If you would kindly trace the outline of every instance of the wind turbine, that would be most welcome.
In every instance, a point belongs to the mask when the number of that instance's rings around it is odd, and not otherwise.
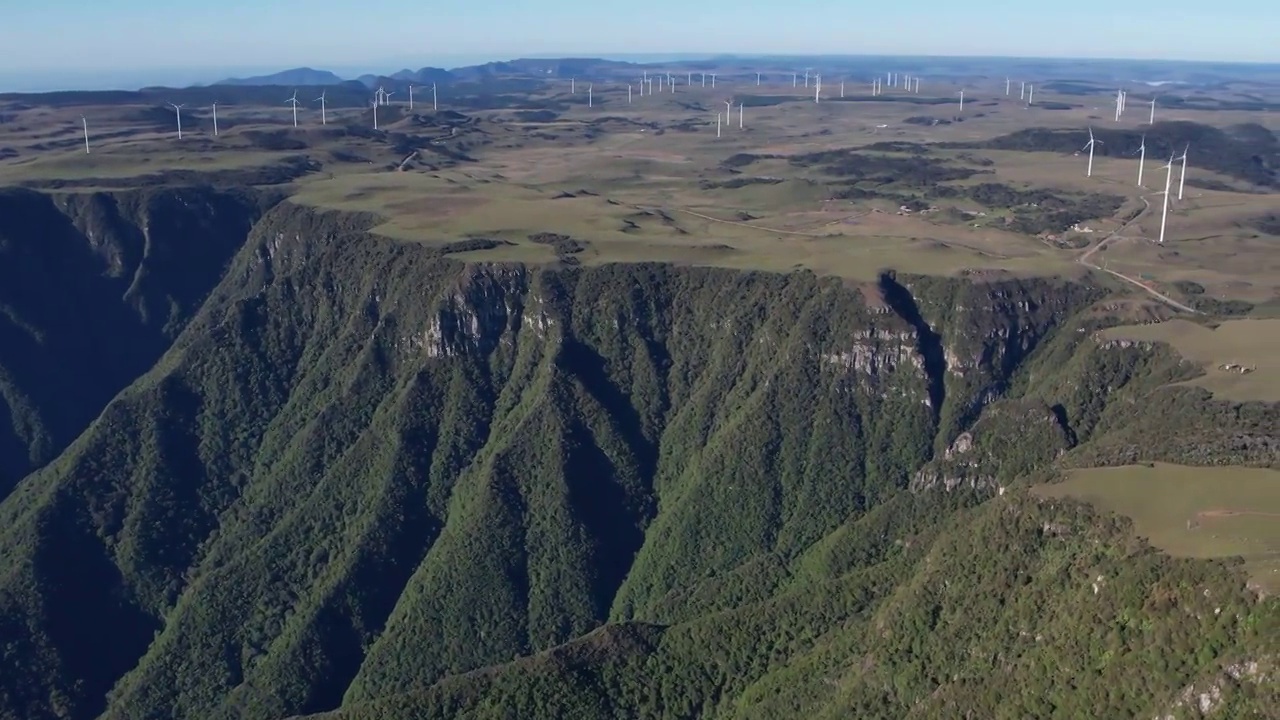
[[[724,101],[726,102],[725,122],[728,123],[731,112],[732,106],[732,99]]]
[[[177,125],[178,139],[180,140],[182,137],[182,130],[180,112],[181,109],[185,104],[178,105],[178,104],[169,103],[169,105],[175,109],[177,121]]]
[[[322,110],[322,125],[327,125],[327,118],[326,111],[325,96],[327,91],[322,91],[322,95],[315,100],[320,102]]]
[[[815,103],[820,103],[821,83],[821,78],[819,74],[815,78]]]
[[[797,87],[798,76],[794,71],[793,74],[793,89]]]
[[[1156,104],[1156,98],[1153,96],[1150,103],[1150,113],[1149,124],[1154,124],[1154,119]]]
[[[82,115],[82,122],[84,134],[85,152],[86,154],[90,154],[89,136],[87,126],[87,119]]]
[[[1032,106],[1034,99],[1034,85],[1028,85],[1028,89],[1027,104]]]
[[[376,100],[380,106],[386,103],[385,98],[386,94],[384,88],[380,85],[376,94]]]
[[[809,86],[809,71],[807,68],[804,74],[804,87],[808,88]]]
[[[1026,100],[1026,82],[1021,80],[1020,96],[1020,100]]]
[[[964,91],[962,88],[959,92],[959,109],[961,113],[963,111],[964,99]]]
[[[1181,200],[1183,197],[1183,193],[1185,181],[1186,164],[1187,156],[1189,149],[1189,142],[1185,147],[1183,152],[1179,159],[1181,160],[1181,169],[1179,189],[1178,199]]]
[[[721,130],[722,116],[719,112],[717,115],[717,138],[721,138]]]
[[[840,97],[843,98],[845,97],[845,85],[844,81],[841,81],[840,86]]]
[[[287,104],[292,104],[293,116],[293,126],[297,128],[297,111],[298,101],[296,96],[297,92],[295,89],[293,96],[285,101]]]
[[[715,73],[711,73],[711,87],[715,89],[716,78],[717,74]]]
[[[917,76],[915,79],[914,77],[914,91],[917,95],[919,92],[919,84],[920,80]]]
[[[378,126],[377,111],[380,102],[379,98],[375,97],[371,102],[373,114],[373,119],[374,127],[375,131],[378,130]]]
[[[1089,157],[1086,177],[1091,177],[1095,144],[1100,144],[1100,141],[1096,141],[1090,126],[1089,131],[1089,141],[1083,149],[1087,149],[1089,152]]]
[[[438,111],[437,96],[437,88],[436,83],[433,82],[432,86],[433,106],[433,111]]]
[[[571,78],[571,94],[576,94],[576,78]]]
[[[1140,160],[1137,180],[1137,184],[1140,188],[1142,185],[1144,164],[1145,160],[1145,136],[1143,134],[1139,150],[1140,154]]]
[[[408,87],[408,108],[411,112],[413,109],[413,86],[411,83]]]
[[[384,96],[384,105],[390,106],[390,97],[396,93],[392,92],[385,92],[383,98]]]
[[[632,85],[628,83],[628,104],[632,104]]]
[[[588,92],[588,104],[589,108],[593,107],[593,84],[589,83]]]
[[[744,103],[740,100],[739,109],[739,130],[743,129],[744,125]]]
[[[757,81],[756,85],[759,86],[761,85],[761,74],[762,73],[758,72],[756,73],[757,77]]]
[[[1006,80],[1006,96],[1010,96],[1011,81],[1009,77],[1007,75]]]
[[[218,127],[217,116],[217,103],[213,101],[212,106],[214,134],[217,137],[219,133]]]
[[[1163,245],[1164,241],[1165,231],[1167,216],[1168,200],[1174,157],[1171,155],[1169,162],[1164,166],[1166,170],[1166,183],[1164,191],[1160,193],[1163,197],[1163,203],[1160,230],[1158,242]]]

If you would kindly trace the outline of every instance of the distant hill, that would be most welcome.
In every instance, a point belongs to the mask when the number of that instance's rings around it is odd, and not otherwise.
[[[342,78],[328,71],[305,68],[296,68],[267,75],[244,78],[230,78],[219,81],[214,85],[238,85],[247,86],[280,85],[312,86],[338,84],[343,82]]]

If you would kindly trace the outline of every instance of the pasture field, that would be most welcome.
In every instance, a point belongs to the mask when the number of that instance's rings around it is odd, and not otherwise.
[[[1175,318],[1161,323],[1110,328],[1102,332],[1107,338],[1167,342],[1182,356],[1203,366],[1205,374],[1185,383],[1206,388],[1219,398],[1237,401],[1280,401],[1280,319],[1241,319],[1224,321],[1216,327],[1209,327],[1182,319]]]
[[[1069,497],[1085,501],[1102,510],[1125,515],[1133,520],[1136,532],[1162,550],[1176,556],[1202,558],[1241,557],[1246,570],[1256,584],[1270,594],[1280,591],[1280,471],[1237,467],[1191,467],[1157,463],[1150,466],[1128,466],[1073,470],[1064,482],[1034,487],[1033,492],[1042,497]]]

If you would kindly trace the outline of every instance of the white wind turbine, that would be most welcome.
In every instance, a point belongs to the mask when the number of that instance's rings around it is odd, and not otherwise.
[[[1145,136],[1143,134],[1139,150],[1140,158],[1137,181],[1137,185],[1140,187],[1142,186],[1145,156]]]
[[[739,106],[739,128],[740,130],[744,128],[744,104],[741,100]]]
[[[1154,124],[1154,119],[1156,104],[1156,98],[1153,96],[1150,102],[1150,111],[1149,124]]]
[[[392,92],[388,92],[384,93],[384,105],[390,106],[391,102],[390,101],[390,97],[395,94],[393,90]]]
[[[793,72],[793,89],[797,87],[798,77],[797,73]]]
[[[219,133],[217,117],[217,103],[213,101],[212,105],[213,125],[214,131],[214,135],[217,137]]]
[[[759,86],[761,85],[761,73],[757,71],[756,76],[757,74],[757,80],[756,85]]]
[[[632,85],[628,83],[628,104],[632,104]]]
[[[589,108],[593,107],[593,84],[589,83],[588,90],[588,104]]]
[[[1006,80],[1006,96],[1010,96],[1011,81],[1009,77],[1007,75]]]
[[[1180,157],[1175,159],[1181,160],[1181,168],[1179,189],[1178,198],[1179,200],[1183,199],[1183,192],[1185,183],[1186,165],[1187,156],[1189,149],[1189,143],[1184,147],[1184,151]]]
[[[711,72],[711,87],[715,89],[716,82],[716,78],[717,74],[713,72],[712,74]]]
[[[1169,161],[1164,167],[1166,170],[1166,183],[1164,191],[1160,193],[1163,197],[1163,201],[1160,231],[1158,240],[1159,244],[1163,244],[1164,240],[1170,187],[1171,181],[1173,158],[1172,154]]]
[[[821,83],[821,76],[816,74],[815,79],[815,103],[820,103]]]
[[[377,113],[380,102],[380,98],[376,97],[371,101],[372,110],[373,114],[373,124],[375,131],[378,130],[378,118]]]
[[[292,104],[293,120],[293,126],[297,128],[297,111],[298,101],[296,96],[297,92],[295,89],[293,96],[285,101],[286,104]]]
[[[725,122],[728,123],[731,115],[732,105],[732,99],[724,101],[726,102]]]
[[[380,105],[385,104],[385,97],[386,93],[383,87],[379,86],[376,93],[376,102]]]
[[[1118,90],[1115,98],[1114,115],[1114,119],[1117,123],[1120,119],[1121,115],[1121,105],[1122,93]]]
[[[185,104],[177,104],[169,103],[169,105],[175,109],[177,122],[177,131],[179,141],[182,137],[182,131],[180,111]]]
[[[717,115],[717,133],[716,137],[719,138],[721,137],[721,130],[722,116],[719,112]]]
[[[959,110],[962,114],[963,111],[964,99],[964,91],[962,88],[959,92]]]
[[[320,102],[322,111],[322,125],[327,125],[326,104],[325,96],[327,91],[323,91],[320,97],[315,100]]]
[[[1090,126],[1089,131],[1089,140],[1083,149],[1087,149],[1089,152],[1089,156],[1086,176],[1091,177],[1094,154],[1094,148],[1096,144],[1101,144],[1101,141],[1096,141]]]
[[[411,112],[413,109],[413,91],[414,87],[411,83],[408,87],[408,108]]]
[[[576,94],[576,78],[571,78],[571,94]]]
[[[1034,85],[1028,85],[1028,89],[1027,104],[1029,105],[1033,104],[1034,100]]]
[[[840,87],[840,98],[844,98],[845,96],[845,82],[841,80]]]
[[[90,154],[89,136],[87,126],[87,120],[85,116],[82,116],[82,122],[84,135],[85,153]]]
[[[1021,80],[1020,100],[1026,100],[1026,82]]]
[[[438,111],[437,85],[433,81],[432,87],[433,111]]]

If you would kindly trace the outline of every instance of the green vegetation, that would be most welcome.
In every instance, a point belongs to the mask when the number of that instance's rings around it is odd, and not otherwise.
[[[1214,328],[1184,320],[1173,320],[1153,325],[1125,326],[1108,329],[1104,334],[1108,339],[1167,343],[1188,360],[1200,365],[1206,372],[1188,383],[1211,390],[1215,396],[1240,401],[1258,400],[1280,402],[1280,320],[1269,319],[1226,320]]]
[[[1239,467],[1205,468],[1154,463],[1147,465],[1073,470],[1063,482],[1036,488],[1037,494],[1047,497],[1074,497],[1091,503],[1104,510],[1123,514],[1133,519],[1135,530],[1167,553],[1184,557],[1240,557],[1255,582],[1272,594],[1280,590],[1280,494],[1280,471]]]
[[[860,285],[807,272],[763,273],[651,263],[544,267],[455,261],[445,253],[501,251],[505,238],[411,245],[367,234],[374,220],[282,202],[267,210],[195,312],[171,316],[172,345],[54,460],[23,481],[0,506],[0,716],[17,718],[278,717],[336,711],[337,717],[964,717],[1148,716],[1177,705],[1186,687],[1216,683],[1239,664],[1276,662],[1280,605],[1247,589],[1245,571],[1228,561],[1173,559],[1144,545],[1125,522],[1029,495],[1025,486],[1060,463],[1137,452],[1140,461],[1172,461],[1187,446],[1242,465],[1274,459],[1274,405],[1217,401],[1203,390],[1169,385],[1196,373],[1164,346],[1107,340],[1104,288],[1066,280],[951,278],[888,272]],[[1175,443],[1136,442],[1135,405],[1177,406],[1159,419],[1183,428]],[[1270,707],[1275,685],[1247,675],[1218,691],[1237,712]],[[589,255],[595,244],[561,232],[523,240],[569,259]],[[7,249],[28,252],[46,236],[31,230],[5,236]],[[14,385],[29,394],[41,377]]]

